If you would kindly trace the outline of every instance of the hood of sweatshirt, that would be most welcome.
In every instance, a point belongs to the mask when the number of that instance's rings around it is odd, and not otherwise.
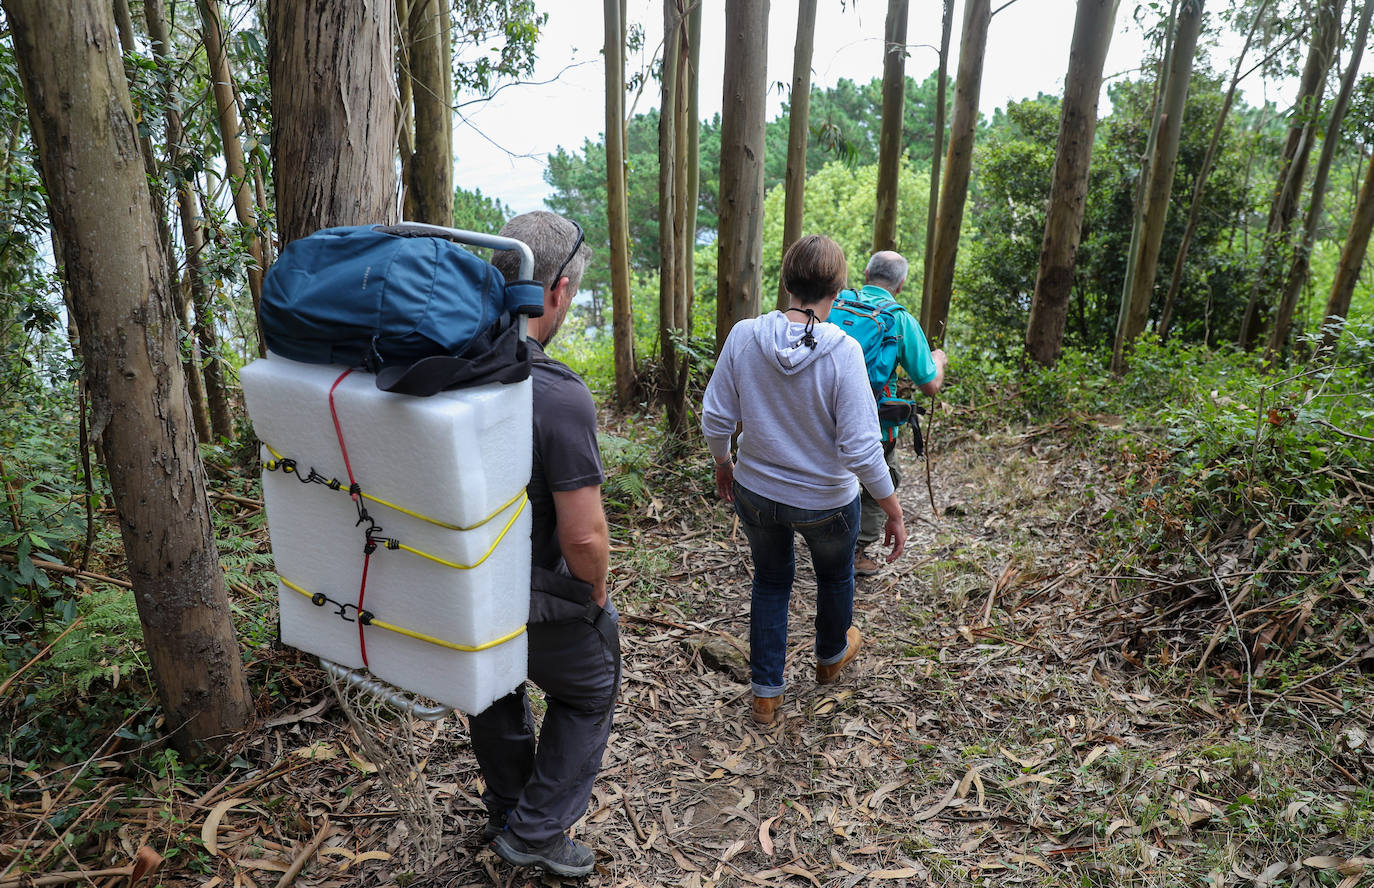
[[[764,355],[771,359],[767,362],[785,375],[793,375],[808,367],[821,356],[832,352],[848,336],[835,325],[818,321],[813,328],[814,347],[802,343],[806,322],[806,317],[799,312],[786,313],[776,310],[766,315],[759,317],[753,331],[756,341]]]

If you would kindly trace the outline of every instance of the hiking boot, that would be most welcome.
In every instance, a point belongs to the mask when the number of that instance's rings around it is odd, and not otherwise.
[[[862,642],[861,634],[857,627],[852,626],[847,630],[846,637],[847,646],[842,659],[832,664],[824,665],[818,664],[816,668],[816,680],[818,684],[828,684],[834,682],[838,677],[843,667],[852,661],[858,655]]]
[[[508,811],[497,811],[488,813],[488,818],[481,831],[482,844],[489,844],[506,829]]]
[[[777,711],[782,699],[782,695],[771,697],[764,697],[754,696],[752,704],[752,716],[755,723],[761,725],[770,725],[774,723]]]
[[[586,845],[574,841],[566,835],[559,835],[538,846],[529,845],[507,830],[497,835],[491,844],[491,849],[506,862],[518,866],[537,866],[548,872],[567,877],[579,877],[588,875],[594,869],[595,853]]]
[[[877,574],[881,568],[879,564],[872,558],[867,555],[864,549],[856,549],[854,560],[854,573],[856,577],[869,577]]]

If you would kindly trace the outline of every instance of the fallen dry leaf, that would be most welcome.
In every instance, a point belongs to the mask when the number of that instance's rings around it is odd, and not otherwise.
[[[211,811],[202,825],[201,834],[202,841],[206,849],[212,857],[219,853],[217,838],[218,829],[221,821],[227,811],[236,806],[250,803],[250,799],[239,797],[235,797],[219,802]]]
[[[758,832],[758,837],[760,845],[765,854],[770,857],[774,855],[774,848],[770,833],[772,824],[778,819],[778,814],[767,819],[760,824]]]

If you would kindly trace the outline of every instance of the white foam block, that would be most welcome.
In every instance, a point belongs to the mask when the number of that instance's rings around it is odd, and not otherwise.
[[[353,475],[364,492],[415,514],[364,499],[364,505],[383,535],[422,553],[379,548],[369,558],[362,607],[378,620],[457,645],[480,646],[520,629],[528,615],[531,522],[527,503],[501,507],[520,494],[530,478],[531,448],[531,382],[489,385],[421,398],[378,391],[372,375],[354,371],[334,387],[344,367],[304,364],[269,355],[245,367],[240,374],[250,417],[263,444],[298,463],[299,472],[264,471],[263,491],[278,575],[304,590],[357,606],[362,582],[364,534],[353,499],[347,494],[348,476],[333,418],[336,414]],[[392,684],[469,713],[479,712],[524,681],[528,657],[525,635],[479,652],[458,651],[376,626],[365,627],[360,644],[358,623],[284,585],[279,590],[282,642],[351,668],[362,667],[365,643],[369,672]],[[341,480],[344,491],[300,481],[311,470]],[[496,517],[466,532],[434,524],[470,527],[496,512]],[[475,567],[460,570],[434,560]]]

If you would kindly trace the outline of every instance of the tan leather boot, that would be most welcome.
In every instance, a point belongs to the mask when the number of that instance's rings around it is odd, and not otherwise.
[[[771,697],[764,697],[754,696],[752,704],[752,716],[755,723],[762,725],[770,725],[774,722],[777,710],[782,700],[782,695]]]
[[[857,627],[851,626],[847,631],[846,636],[847,646],[843,656],[840,660],[833,664],[823,665],[818,664],[816,668],[816,680],[818,684],[828,684],[834,682],[838,677],[843,667],[852,661],[860,650],[862,643],[861,634]]]

